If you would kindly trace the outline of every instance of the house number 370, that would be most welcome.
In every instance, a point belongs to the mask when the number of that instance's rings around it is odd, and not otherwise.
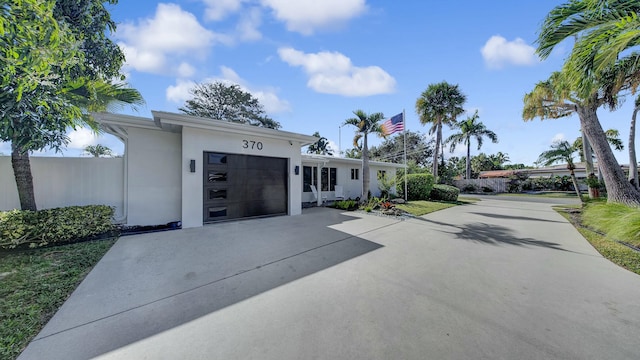
[[[262,150],[263,148],[263,143],[259,141],[247,140],[242,140],[243,146],[241,146],[245,149],[253,149]]]

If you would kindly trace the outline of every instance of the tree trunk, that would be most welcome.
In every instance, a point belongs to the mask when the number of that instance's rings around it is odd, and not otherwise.
[[[581,131],[582,140],[583,146],[583,156],[585,164],[585,169],[587,177],[592,174],[594,174],[593,156],[592,153],[591,145],[588,140],[586,135],[585,135],[584,131]],[[589,186],[589,197],[592,198],[592,192]]]
[[[467,149],[466,168],[466,179],[471,179],[471,168],[470,149],[470,139],[467,139]]]
[[[598,119],[595,106],[587,106],[583,107],[577,107],[577,110],[583,131],[586,135],[598,160],[600,170],[601,170],[608,196],[608,202],[622,203],[631,206],[640,207],[640,192],[631,185],[626,178],[624,173],[618,163],[608,142],[605,134]]]
[[[640,107],[635,107],[632,118],[630,129],[628,150],[629,152],[629,174],[628,178],[635,188],[639,189],[638,169],[636,157],[635,146],[635,128],[637,112],[640,111]]]
[[[363,146],[362,158],[363,166],[363,189],[362,202],[368,201],[368,196],[370,185],[370,178],[369,159],[368,148],[367,133],[364,133]]]
[[[570,174],[573,184],[574,188],[579,200],[580,200],[582,204],[584,201],[581,195],[579,187],[577,180],[575,176],[574,169],[570,169]]]
[[[432,173],[434,177],[434,182],[437,183],[438,171],[438,160],[440,154],[440,150],[442,134],[442,124],[439,122],[436,126],[436,142],[435,146],[434,157],[432,167]]]
[[[11,157],[13,170],[21,207],[22,210],[28,210],[35,211],[37,210],[34,192],[33,182],[28,151],[22,152],[12,141],[12,152]]]

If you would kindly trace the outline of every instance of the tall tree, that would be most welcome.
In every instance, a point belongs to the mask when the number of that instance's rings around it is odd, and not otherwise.
[[[203,83],[195,85],[190,91],[192,99],[186,101],[185,105],[178,109],[186,114],[196,116],[263,127],[275,129],[279,129],[282,126],[276,121],[267,116],[262,105],[252,94],[241,89],[239,85],[235,84],[228,85],[222,82],[215,82],[211,83]]]
[[[576,167],[573,159],[576,149],[567,141],[558,141],[560,142],[555,142],[551,145],[551,149],[540,154],[537,163],[543,166],[548,166],[558,162],[565,162],[570,173],[574,188],[578,197],[581,201],[583,200],[581,195],[576,177],[574,171]]]
[[[474,114],[465,120],[456,123],[455,127],[459,129],[459,132],[453,134],[444,142],[450,144],[450,152],[454,152],[457,145],[459,144],[463,144],[467,147],[466,164],[466,179],[471,179],[471,150],[471,139],[475,138],[477,142],[477,150],[480,150],[483,143],[483,138],[486,137],[490,139],[493,143],[497,143],[498,141],[497,135],[492,131],[487,129],[483,123],[478,121],[479,117],[477,109]]]
[[[438,157],[441,152],[442,140],[442,129],[444,125],[451,125],[455,123],[457,116],[461,115],[464,111],[463,106],[466,101],[466,97],[459,89],[458,85],[452,85],[444,81],[436,84],[430,84],[417,100],[415,107],[421,123],[424,125],[431,124],[429,134],[436,134],[436,139],[432,171],[434,176],[438,177]]]
[[[631,50],[640,43],[640,23],[637,15],[640,10],[640,3],[636,1],[612,0],[571,0],[552,9],[543,22],[537,41],[538,45],[537,52],[543,59],[549,56],[553,49],[567,38],[575,39],[575,44],[563,70],[569,85],[568,89],[585,101],[584,106],[576,109],[580,117],[582,130],[599,160],[608,196],[608,202],[618,202],[633,206],[640,207],[640,192],[627,181],[612,152],[596,113],[597,108],[603,104],[602,99],[611,105],[615,104],[617,93],[624,88],[635,90],[640,82],[640,55]]]
[[[0,78],[2,82],[0,86],[0,140],[11,142],[13,170],[22,210],[37,210],[33,188],[33,179],[30,166],[29,152],[49,148],[60,150],[68,141],[66,130],[82,124],[89,119],[82,106],[74,103],[78,93],[90,88],[89,84],[103,82],[118,74],[123,59],[121,51],[106,36],[105,30],[116,28],[102,2],[95,0],[78,1],[66,0],[25,0],[4,3],[0,10]],[[90,99],[95,99],[94,93],[87,93]],[[90,38],[97,40],[90,45]]]
[[[406,138],[406,157],[408,162],[411,161],[420,166],[427,166],[431,164],[431,159],[433,155],[434,147],[434,140],[427,140],[424,135],[419,132],[406,131],[406,136],[403,132],[383,141],[379,146],[374,146],[369,149],[371,158],[382,161],[397,163],[403,163],[405,151],[405,136]]]
[[[606,90],[594,92],[587,96],[583,96],[567,78],[567,74],[560,72],[554,72],[547,81],[538,82],[533,91],[524,96],[523,120],[527,121],[538,117],[542,119],[556,119],[577,114],[580,120],[581,129],[589,141],[599,161],[608,195],[608,201],[624,203],[635,206],[640,206],[640,193],[628,183],[622,170],[618,164],[607,141],[606,135],[598,119],[597,110],[600,106],[605,105],[613,108],[616,104],[616,99],[608,97]],[[608,87],[607,78],[603,76],[601,88]]]
[[[368,139],[368,134],[375,134],[381,137],[385,137],[384,133],[379,122],[385,118],[382,112],[368,114],[361,110],[357,110],[353,112],[356,117],[345,120],[344,124],[356,127],[356,135],[354,138],[354,145],[357,149],[359,140],[362,138],[363,142],[362,149],[363,175],[362,177],[363,183],[363,201],[367,201],[370,187],[370,173],[369,162]]]
[[[319,138],[317,142],[308,146],[307,153],[312,154],[328,155],[331,156],[333,155],[333,151],[329,145],[328,140],[320,135],[318,131],[317,131],[312,135]]]

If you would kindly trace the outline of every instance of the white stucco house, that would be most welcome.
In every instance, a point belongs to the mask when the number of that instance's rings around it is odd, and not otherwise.
[[[155,225],[181,221],[183,228],[197,227],[207,223],[262,216],[300,215],[304,204],[319,204],[339,198],[357,198],[362,196],[362,162],[358,159],[349,159],[301,153],[301,148],[317,141],[316,137],[300,134],[173,113],[152,111],[152,118],[106,113],[92,114],[104,131],[114,135],[123,141],[125,149],[123,158],[32,158],[32,171],[34,175],[34,189],[39,209],[72,205],[105,204],[115,207],[116,222],[131,225]],[[0,156],[0,211],[20,208],[9,156]],[[380,194],[377,177],[380,172],[392,176],[404,165],[370,161],[370,192],[375,196]]]

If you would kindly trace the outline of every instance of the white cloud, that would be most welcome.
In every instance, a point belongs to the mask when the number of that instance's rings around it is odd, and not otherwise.
[[[286,112],[291,110],[290,104],[285,100],[279,98],[277,94],[277,89],[270,87],[259,87],[250,85],[243,79],[232,69],[223,65],[220,69],[221,73],[218,77],[213,77],[202,80],[202,83],[221,82],[228,84],[238,84],[242,90],[250,93],[259,100],[263,106],[265,111],[269,114]],[[178,79],[175,85],[169,86],[166,90],[166,99],[177,103],[182,103],[191,98],[190,89],[194,87],[196,83],[189,80]]]
[[[169,86],[166,90],[166,96],[167,100],[177,103],[183,103],[187,100],[191,98],[189,90],[197,84],[194,82],[189,80],[177,79],[176,85]]]
[[[126,56],[126,64],[136,70],[144,72],[161,73],[167,70],[168,63],[177,64],[184,58],[204,58],[208,50],[217,42],[227,43],[231,40],[223,35],[217,34],[203,27],[192,13],[182,10],[178,5],[160,3],[157,7],[154,17],[140,20],[136,23],[126,23],[119,25],[116,37]]]
[[[244,12],[236,28],[240,40],[249,41],[253,41],[261,39],[262,35],[258,29],[260,27],[262,20],[262,14],[259,8],[252,8],[245,12]]]
[[[196,70],[195,69],[195,68],[188,63],[184,62],[183,62],[178,66],[177,71],[179,76],[184,78],[188,78],[194,75]]]
[[[559,133],[555,135],[554,136],[551,141],[553,143],[554,143],[566,140],[566,138],[564,134],[563,133]]]
[[[498,69],[502,68],[507,65],[532,65],[539,62],[539,58],[535,55],[535,48],[529,45],[522,38],[517,38],[512,41],[508,41],[503,36],[495,35],[489,39],[481,49],[481,52],[486,64],[489,68]]]
[[[262,5],[271,8],[275,17],[279,20],[285,22],[288,30],[298,32],[307,35],[312,34],[315,30],[337,26],[361,14],[367,10],[366,0],[298,0],[294,1],[288,0],[261,0]]]
[[[69,132],[68,135],[70,142],[67,146],[67,148],[76,149],[83,149],[89,145],[96,145],[98,142],[98,136],[91,130],[87,128],[83,127]]]
[[[220,20],[224,18],[229,14],[234,13],[239,11],[244,0],[203,0],[206,6],[205,15],[205,19],[215,21]]]
[[[280,48],[278,51],[280,59],[292,66],[302,66],[309,76],[308,86],[318,92],[348,96],[366,96],[390,93],[395,90],[396,80],[381,68],[377,66],[360,67],[354,66],[349,58],[339,52],[323,52],[307,54],[292,48]]]

